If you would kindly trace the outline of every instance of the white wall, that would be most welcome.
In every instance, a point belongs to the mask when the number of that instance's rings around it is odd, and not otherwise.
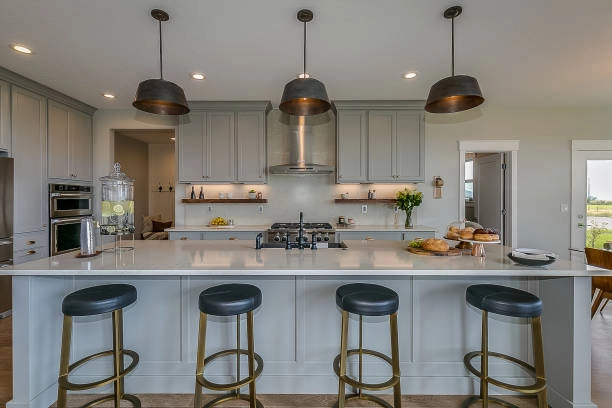
[[[518,245],[546,248],[568,257],[570,222],[570,213],[560,213],[560,203],[570,203],[571,139],[612,139],[612,109],[543,109],[512,108],[488,109],[487,107],[457,114],[426,116],[426,147],[425,184],[418,185],[425,195],[424,203],[416,210],[416,223],[435,227],[444,232],[449,222],[458,218],[459,188],[459,165],[458,140],[499,139],[515,139],[521,141],[518,156]],[[270,200],[264,207],[264,215],[256,214],[256,205],[214,205],[213,212],[208,213],[206,205],[183,205],[179,199],[188,196],[191,187],[177,185],[176,206],[176,224],[206,224],[215,215],[233,217],[238,224],[264,224],[280,220],[295,220],[299,211],[304,210],[307,220],[335,221],[339,215],[354,217],[360,224],[393,224],[392,208],[380,205],[369,205],[368,215],[361,215],[359,205],[336,205],[331,201],[347,190],[354,197],[364,197],[370,185],[335,185],[333,176],[269,176],[269,184],[254,187]],[[171,128],[177,125],[173,118],[142,114],[131,110],[120,111],[97,111],[94,120],[95,155],[94,172],[96,178],[108,173],[112,162],[108,154],[112,151],[111,128]],[[208,186],[204,191],[213,197],[220,191],[232,191],[234,197],[245,196],[250,186],[244,185]],[[436,174],[445,180],[442,199],[434,200],[431,180]],[[390,197],[404,185],[376,185],[378,198]]]

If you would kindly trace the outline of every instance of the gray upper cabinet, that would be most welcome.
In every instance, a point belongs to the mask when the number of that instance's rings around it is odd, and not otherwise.
[[[424,182],[424,119],[423,101],[333,101],[337,113],[338,161],[337,183],[387,183]]]
[[[11,107],[12,115],[11,120],[12,150],[14,159],[14,182],[15,188],[14,195],[15,199],[14,214],[14,233],[20,233],[46,230],[48,220],[47,205],[48,201],[47,180],[47,107],[46,98],[17,87],[11,87]]]
[[[266,183],[266,151],[265,142],[266,114],[271,108],[270,102],[254,102],[190,102],[191,113],[181,117],[178,131],[179,167],[179,183]]]
[[[10,87],[8,83],[0,80],[0,151],[10,152],[10,130],[11,132],[10,123],[10,110],[11,112],[10,103]]]
[[[48,105],[48,178],[53,179],[87,181],[92,182],[92,120],[91,116],[62,104],[49,100]]]

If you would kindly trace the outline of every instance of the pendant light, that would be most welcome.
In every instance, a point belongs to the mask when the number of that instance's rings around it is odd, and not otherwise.
[[[297,13],[297,19],[304,24],[304,51],[303,74],[299,77],[287,83],[285,86],[279,109],[287,114],[301,116],[308,116],[323,113],[330,109],[330,104],[326,90],[323,83],[309,76],[306,71],[306,23],[313,19],[313,13],[311,10],[303,9]]]
[[[454,75],[454,18],[458,17],[462,12],[462,7],[458,6],[447,8],[444,13],[444,18],[451,19],[452,31],[452,75],[441,80],[436,83],[431,87],[425,108],[426,112],[437,113],[451,113],[463,111],[473,108],[485,102],[476,78],[465,75]]]
[[[160,66],[160,79],[149,79],[139,83],[135,98],[133,105],[136,109],[151,113],[163,115],[182,115],[187,114],[190,110],[188,106],[184,92],[179,86],[169,81],[163,79],[162,39],[161,26],[162,21],[169,21],[169,16],[164,10],[154,9],[151,12],[151,16],[159,22],[159,44]]]

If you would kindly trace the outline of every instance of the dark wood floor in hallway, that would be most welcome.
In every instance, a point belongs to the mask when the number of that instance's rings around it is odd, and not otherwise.
[[[612,407],[612,359],[612,306],[608,306],[603,313],[597,313],[592,322],[592,399],[600,408]],[[12,318],[0,319],[0,408],[4,408],[6,403],[12,397],[11,362],[11,352]],[[262,395],[261,399],[266,408],[314,408],[331,407],[334,401],[334,396],[324,395],[315,396],[311,395]],[[458,396],[404,396],[402,405],[414,408],[457,408],[464,397]],[[188,395],[163,396],[159,395],[142,395],[143,407],[152,408],[192,408],[192,397]],[[522,400],[517,403],[522,407],[535,407],[531,400]],[[223,405],[227,407],[245,407],[242,403]],[[70,405],[75,406],[83,401],[72,399]],[[358,404],[352,403],[351,406],[372,406],[367,404]]]

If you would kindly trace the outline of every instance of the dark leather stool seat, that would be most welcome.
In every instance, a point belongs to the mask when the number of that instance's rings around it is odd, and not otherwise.
[[[256,396],[256,387],[255,382],[263,370],[263,359],[254,350],[254,330],[253,311],[262,304],[262,294],[260,289],[254,285],[244,284],[223,284],[206,289],[200,293],[198,306],[200,311],[200,316],[196,365],[196,378],[194,408],[210,408],[228,401],[240,399],[248,402],[250,408],[264,408]],[[236,316],[236,348],[218,351],[206,357],[205,352],[208,315],[221,316]],[[210,381],[204,375],[205,368],[215,360],[227,356],[236,356],[236,382],[222,384]],[[203,388],[215,391],[229,391],[229,393],[220,395],[208,402],[202,407],[202,394]],[[240,340],[241,324],[240,314],[246,314],[247,338],[247,349],[242,349]],[[247,377],[241,376],[240,356],[246,356],[248,363],[248,373]],[[247,386],[249,390],[248,394],[241,394],[240,389]]]
[[[62,303],[62,311],[64,315],[75,316],[84,316],[101,314],[124,308],[137,300],[137,291],[134,286],[126,284],[109,284],[85,288],[74,292],[66,296]]]
[[[513,288],[497,285],[487,284],[471,285],[466,291],[466,299],[468,303],[482,310],[493,313],[514,317],[536,317],[541,315],[543,307],[542,301],[536,296],[528,292]]]
[[[482,328],[480,350],[470,352],[464,356],[464,366],[480,380],[480,393],[464,401],[462,408],[468,407],[475,402],[479,402],[483,406],[488,406],[489,402],[508,407],[517,407],[497,397],[489,396],[489,385],[537,397],[537,408],[548,408],[544,362],[541,316],[543,308],[543,303],[537,296],[525,291],[510,287],[488,284],[470,285],[466,291],[466,302],[481,310]],[[518,318],[530,318],[532,329],[532,343],[534,358],[534,366],[515,357],[489,350],[488,333],[488,312]],[[499,380],[489,374],[489,360],[492,357],[508,361],[521,367],[529,373],[534,379],[533,383],[516,385]],[[480,370],[472,364],[472,359],[480,357]]]
[[[237,315],[249,312],[259,307],[262,301],[262,295],[261,291],[258,287],[247,284],[224,284],[215,286],[202,291],[199,297],[199,308],[202,313],[219,316],[228,316]]]
[[[390,289],[380,285],[359,283],[343,285],[336,290],[336,303],[341,309],[351,313],[369,316],[379,316],[390,315],[396,312],[399,306],[399,297],[397,293]]]
[[[342,324],[340,354],[337,355],[333,363],[334,370],[339,379],[338,408],[344,408],[347,401],[358,399],[372,401],[385,408],[401,408],[401,397],[397,313],[399,306],[399,295],[394,291],[381,285],[362,283],[354,283],[341,286],[336,291],[336,304],[342,311]],[[380,352],[363,347],[363,316],[385,316],[389,315],[391,346],[391,357]],[[388,380],[378,383],[365,383],[363,376],[363,354],[373,356],[386,362],[392,367],[392,375]],[[348,350],[348,329],[349,313],[359,314],[359,348]],[[394,406],[376,395],[363,393],[362,389],[378,391],[383,390],[393,388]],[[347,374],[348,357],[352,355],[359,355],[358,379]],[[349,396],[345,395],[347,385],[356,389],[356,393]]]
[[[137,300],[137,291],[134,286],[127,284],[110,284],[84,288],[69,294],[63,299],[62,306],[63,318],[62,341],[58,382],[58,391],[57,408],[66,408],[67,404],[68,391],[86,390],[104,386],[113,383],[114,393],[110,395],[104,395],[93,400],[84,406],[90,407],[109,401],[114,402],[115,408],[121,408],[121,400],[129,401],[134,408],[141,408],[141,401],[134,395],[125,393],[124,380],[125,376],[134,370],[138,364],[140,358],[136,352],[123,347],[123,308],[132,304]],[[105,313],[112,313],[112,333],[113,343],[111,349],[90,355],[70,364],[70,350],[73,320],[73,316],[82,316],[99,315]],[[82,365],[94,359],[107,356],[113,356],[113,374],[103,379],[88,383],[74,383],[69,380],[70,373]],[[125,368],[124,359],[127,355],[131,360],[130,364]]]

